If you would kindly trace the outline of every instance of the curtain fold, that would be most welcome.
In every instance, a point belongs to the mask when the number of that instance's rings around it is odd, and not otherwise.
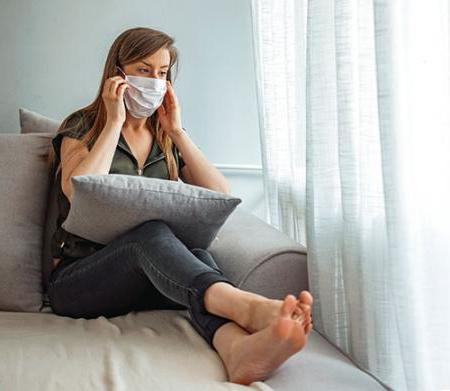
[[[265,191],[269,222],[307,247],[310,289],[315,299],[313,310],[315,329],[352,358],[355,363],[395,390],[436,390],[450,388],[450,229],[450,72],[449,5],[446,0],[374,0],[328,0],[292,1],[252,0],[252,16]]]
[[[293,1],[263,2],[252,3],[253,43],[256,57],[255,68],[257,75],[257,92],[260,128],[265,130],[261,135],[261,143],[264,189],[267,208],[267,221],[271,224],[306,246],[305,213],[305,194],[304,189],[306,181],[305,172],[306,163],[305,158],[305,79],[304,75],[306,64],[304,54],[306,46],[306,2]]]

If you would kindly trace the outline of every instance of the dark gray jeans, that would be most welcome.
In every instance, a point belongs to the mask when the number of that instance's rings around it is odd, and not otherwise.
[[[168,225],[163,220],[149,220],[124,233],[93,254],[82,258],[61,260],[50,276],[48,292],[49,302],[55,314],[77,318],[95,318],[99,316],[111,317],[125,314],[131,311],[158,309],[187,309],[190,316],[190,322],[196,330],[215,351],[212,341],[215,331],[221,326],[231,320],[209,313],[205,308],[203,299],[205,291],[211,284],[221,281],[236,286],[221,271],[208,251],[200,248],[189,249],[174,234]]]

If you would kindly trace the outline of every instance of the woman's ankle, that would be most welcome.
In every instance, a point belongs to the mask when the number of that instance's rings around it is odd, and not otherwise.
[[[204,302],[206,310],[211,313],[232,320],[244,328],[249,320],[249,313],[252,306],[257,301],[267,299],[263,296],[246,291],[245,291],[224,282],[218,282],[213,284],[205,291]]]

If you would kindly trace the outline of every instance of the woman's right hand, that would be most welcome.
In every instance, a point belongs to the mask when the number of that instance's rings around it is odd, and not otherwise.
[[[114,76],[107,79],[104,84],[102,95],[103,100],[105,104],[107,112],[107,121],[115,122],[121,125],[125,122],[126,118],[126,110],[124,102],[123,95],[125,90],[128,86],[127,81],[121,76]]]

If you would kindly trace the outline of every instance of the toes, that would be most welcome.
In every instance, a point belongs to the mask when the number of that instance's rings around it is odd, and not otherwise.
[[[310,305],[302,303],[298,303],[298,307],[302,309],[304,313],[306,318],[308,319],[312,317],[312,309]]]
[[[305,315],[306,318],[309,318],[311,315],[311,307],[308,305],[301,303],[299,303],[298,306],[302,310]]]
[[[304,314],[306,319],[309,319],[311,316],[311,308],[309,305],[301,303],[298,303],[297,306],[298,310]]]
[[[312,296],[308,291],[304,290],[299,294],[297,302],[297,306],[304,312],[307,318],[308,318],[311,313],[312,306],[313,300]]]
[[[292,319],[297,320],[301,322],[304,322],[306,318],[303,310],[297,306],[294,310],[294,312],[292,315]]]
[[[307,291],[305,290],[301,292],[298,297],[299,302],[300,302],[311,307],[312,307],[313,302],[313,298],[311,294]]]
[[[281,315],[285,317],[291,317],[296,307],[297,303],[297,299],[292,295],[290,294],[285,297],[281,309]]]
[[[308,333],[308,329],[312,321],[311,309],[309,305],[304,304],[297,301],[297,305],[295,313],[292,318],[295,319],[299,320],[302,324],[305,330],[305,333]]]
[[[313,302],[313,298],[309,291],[305,290],[301,292],[299,296],[299,301],[310,306],[312,306]]]

